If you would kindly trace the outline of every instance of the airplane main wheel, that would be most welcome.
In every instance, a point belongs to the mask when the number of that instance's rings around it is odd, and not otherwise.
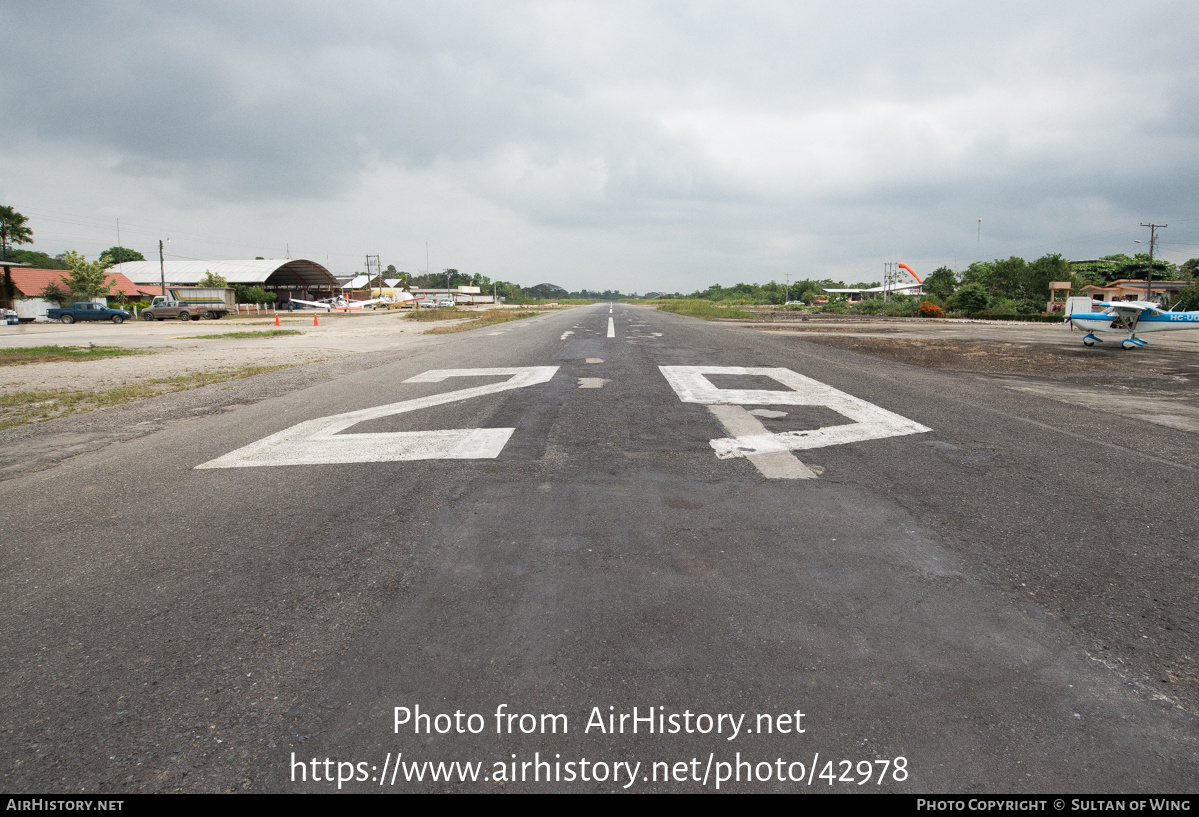
[[[1130,350],[1136,348],[1137,344],[1127,338],[1126,340],[1121,341],[1121,346],[1123,349]]]
[[[1084,338],[1083,341],[1084,345],[1090,347],[1095,345],[1095,340],[1088,338]]]

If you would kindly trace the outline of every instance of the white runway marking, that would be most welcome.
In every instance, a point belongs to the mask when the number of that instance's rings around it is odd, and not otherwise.
[[[604,363],[604,359],[600,358],[586,358],[585,363],[590,364],[600,364]]]
[[[560,340],[566,340],[569,336],[575,333],[571,330],[567,330],[561,335]]]
[[[798,469],[781,465],[781,458],[772,458],[764,469],[756,455],[774,454],[929,432],[928,428],[908,419],[785,368],[744,367],[661,366],[660,370],[683,402],[706,404],[732,436],[709,441],[718,458],[747,457],[766,476],[772,478],[809,478],[816,473],[804,466],[811,476],[800,476]],[[770,434],[762,424],[745,410],[729,412],[719,408],[743,405],[798,405],[826,407],[853,421],[846,424],[813,429]],[[744,389],[719,389],[706,378],[709,374],[766,376],[788,387],[787,391]],[[783,476],[782,471],[791,469],[791,476]]]
[[[766,477],[776,479],[809,479],[816,478],[817,474],[787,450],[763,453],[751,453],[744,456]],[[709,405],[709,409],[720,421],[728,433],[736,438],[745,438],[769,433],[760,421],[739,405]]]
[[[749,412],[749,413],[756,416],[774,419],[782,418],[787,416],[787,412],[778,411],[766,409],[755,409]]]
[[[557,370],[556,366],[433,370],[407,379],[406,383],[435,383],[454,377],[510,375],[508,380],[311,420],[296,425],[196,467],[200,469],[441,459],[476,459],[497,457],[514,431],[510,428],[455,429],[402,432],[347,434],[338,433],[366,421],[548,382]]]
[[[578,389],[595,389],[602,388],[606,383],[611,382],[609,379],[599,378],[581,377],[583,378],[578,378]]]
[[[614,338],[615,336],[614,325],[613,318],[608,319],[607,338]]]

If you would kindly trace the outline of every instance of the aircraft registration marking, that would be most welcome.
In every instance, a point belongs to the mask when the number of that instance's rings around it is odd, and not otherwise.
[[[548,382],[558,370],[557,366],[431,370],[407,379],[405,383],[432,383],[456,377],[510,375],[508,380],[305,421],[195,467],[201,469],[442,459],[481,459],[498,457],[515,428],[477,428],[375,433],[343,434],[339,432],[366,421]]]
[[[682,402],[706,404],[731,436],[709,441],[717,457],[723,459],[746,457],[767,478],[812,479],[818,475],[789,452],[928,432],[932,429],[786,368],[695,366],[659,366],[660,370]],[[810,430],[770,433],[757,418],[739,407],[744,405],[771,406],[797,405],[827,407],[853,422]],[[723,389],[712,384],[706,375],[752,375],[768,377],[785,386],[788,390]]]

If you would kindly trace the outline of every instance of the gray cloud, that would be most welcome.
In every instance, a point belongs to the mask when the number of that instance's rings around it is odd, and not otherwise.
[[[1198,69],[1191,56],[1199,25],[1187,3],[1115,3],[895,4],[557,3],[291,4],[56,4],[3,6],[0,26],[13,33],[0,57],[2,110],[0,159],[27,169],[1,172],[0,196],[17,205],[30,194],[44,207],[73,213],[117,187],[157,214],[203,213],[215,232],[224,218],[244,233],[308,233],[318,223],[337,254],[394,241],[399,255],[435,226],[507,278],[560,278],[565,285],[688,288],[712,282],[695,273],[761,279],[799,272],[854,279],[894,256],[972,260],[975,217],[982,214],[992,255],[1089,234],[1150,218],[1196,218]],[[403,214],[408,223],[387,236],[367,234],[367,207]],[[38,187],[30,168],[83,167],[72,179],[76,198],[54,178]],[[542,249],[515,254],[513,235],[521,230]],[[1088,252],[1127,250],[1095,244]]]

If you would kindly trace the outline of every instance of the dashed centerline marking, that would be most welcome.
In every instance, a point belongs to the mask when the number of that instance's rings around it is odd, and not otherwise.
[[[615,336],[614,323],[611,317],[608,319],[607,336],[609,338],[614,338]]]

